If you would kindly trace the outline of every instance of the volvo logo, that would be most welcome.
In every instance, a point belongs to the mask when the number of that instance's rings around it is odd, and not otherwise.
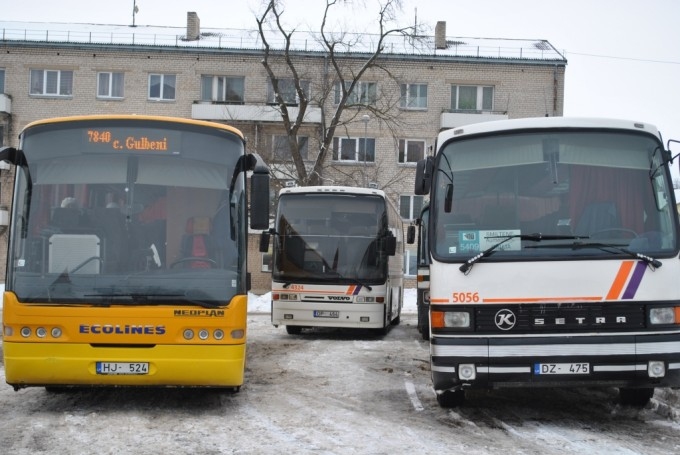
[[[501,330],[507,331],[511,329],[515,326],[516,322],[516,316],[511,310],[507,309],[502,309],[495,314],[494,321],[496,326]]]

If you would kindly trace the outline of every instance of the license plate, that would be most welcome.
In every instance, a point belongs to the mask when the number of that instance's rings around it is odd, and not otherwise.
[[[538,363],[534,365],[534,375],[569,375],[590,374],[590,368],[589,363]]]
[[[145,375],[149,373],[149,362],[96,362],[96,373],[100,375]]]
[[[339,311],[318,310],[314,310],[314,317],[323,318],[339,318]]]

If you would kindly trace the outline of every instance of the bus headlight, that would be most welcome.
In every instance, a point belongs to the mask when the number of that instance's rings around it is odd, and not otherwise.
[[[28,327],[22,327],[20,331],[22,337],[27,338],[31,336],[31,329]]]
[[[648,376],[651,378],[661,378],[665,376],[665,372],[666,370],[664,361],[648,361]]]
[[[189,340],[193,339],[194,335],[194,334],[193,330],[189,329],[185,329],[183,332],[183,336],[185,340]]]
[[[680,313],[679,308],[671,307],[658,307],[656,308],[651,308],[649,315],[649,320],[651,324],[675,324],[678,320],[676,313]]]
[[[431,311],[431,322],[432,328],[469,328],[471,319],[469,311]]]
[[[476,379],[476,368],[474,364],[460,364],[458,367],[458,375],[460,380],[465,380],[470,381]]]
[[[38,327],[36,330],[36,336],[40,338],[45,338],[47,334],[47,330],[43,327]]]
[[[200,331],[199,329],[198,335],[199,339],[203,340],[207,340],[209,336],[209,331],[205,329],[201,329]]]

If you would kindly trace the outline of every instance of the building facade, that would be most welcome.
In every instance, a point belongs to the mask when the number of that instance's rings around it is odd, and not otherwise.
[[[196,13],[188,13],[187,28],[107,26],[81,24],[19,23],[0,22],[0,144],[17,147],[19,131],[33,120],[57,116],[124,113],[175,116],[228,123],[242,130],[248,140],[247,149],[259,153],[270,165],[274,179],[271,191],[295,181],[282,120],[267,72],[262,65],[262,45],[254,31],[200,29]],[[566,59],[546,40],[491,40],[446,37],[444,22],[440,22],[433,37],[422,37],[417,45],[396,41],[385,47],[377,68],[371,69],[362,78],[352,101],[359,107],[346,108],[320,175],[324,185],[376,186],[385,191],[398,208],[406,225],[416,217],[425,201],[412,193],[416,161],[430,153],[439,130],[496,119],[563,115]],[[297,67],[305,69],[300,78],[311,101],[298,135],[300,152],[310,166],[318,153],[320,130],[336,109],[337,85],[323,97],[316,96],[328,78],[328,58],[323,52],[302,40],[294,55]],[[0,276],[4,276],[7,239],[7,210],[11,203],[13,169],[0,162]],[[253,292],[265,292],[269,289],[268,255],[259,253],[257,235],[253,232],[250,243],[249,267]],[[283,71],[278,84],[292,114],[298,112],[291,81]],[[338,57],[348,67],[361,64],[370,53],[359,47]],[[414,286],[415,246],[406,245],[407,285]]]

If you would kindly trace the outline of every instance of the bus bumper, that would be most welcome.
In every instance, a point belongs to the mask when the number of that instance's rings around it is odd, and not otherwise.
[[[456,338],[432,337],[431,342],[431,364],[433,384],[436,391],[476,388],[580,386],[645,387],[680,387],[680,334],[664,335],[602,336],[520,338]]]
[[[308,327],[368,328],[385,328],[385,304],[345,303],[341,304],[295,302],[288,304],[276,303],[272,309],[272,322],[274,326],[285,325]]]
[[[72,386],[154,386],[219,387],[239,388],[243,383],[245,363],[246,345],[201,346],[159,345],[151,347],[94,347],[88,344],[76,344],[18,343],[5,341],[3,345],[6,382],[16,388],[53,385]],[[97,362],[148,364],[148,372],[141,374],[104,374],[97,372]]]

